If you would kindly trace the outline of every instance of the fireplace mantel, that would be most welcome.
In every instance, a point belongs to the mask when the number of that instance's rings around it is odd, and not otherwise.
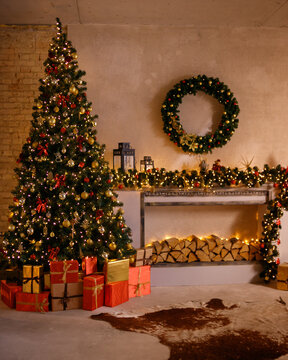
[[[145,208],[151,206],[206,206],[217,205],[221,206],[230,205],[263,205],[274,198],[273,186],[269,184],[258,188],[234,187],[236,188],[215,188],[206,190],[200,189],[183,190],[179,189],[155,189],[152,191],[141,191],[140,207],[141,217],[140,242],[142,247],[145,246]]]

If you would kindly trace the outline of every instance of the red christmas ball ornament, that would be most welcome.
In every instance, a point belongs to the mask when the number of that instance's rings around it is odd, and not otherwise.
[[[281,240],[279,238],[277,241],[277,245],[280,245],[281,244]]]
[[[279,186],[279,184],[278,183],[274,183],[273,186],[274,188],[278,188]]]
[[[259,172],[258,171],[254,171],[256,172],[254,173],[257,178],[259,176]]]
[[[276,221],[276,225],[279,226],[281,225],[281,223],[280,219],[277,219]]]
[[[195,182],[194,185],[194,187],[198,187],[196,188],[200,187],[200,183],[199,182]]]
[[[233,185],[236,184],[236,180],[234,179],[233,179],[229,182]]]
[[[40,133],[40,135],[38,135],[42,138],[45,138],[46,136],[46,134],[44,133]]]
[[[261,243],[260,246],[262,249],[266,246],[265,245],[264,243]]]
[[[83,168],[85,165],[85,163],[84,162],[80,162],[79,165],[79,167]]]
[[[71,109],[72,109],[76,108],[76,104],[73,103],[70,105]]]
[[[280,260],[281,259],[277,258],[276,263],[278,266],[280,264]]]
[[[281,203],[278,201],[277,203],[277,207],[282,207]]]
[[[111,179],[108,179],[107,182],[109,185],[111,183]]]
[[[123,184],[119,184],[118,187],[120,190],[124,188],[124,185]]]
[[[31,260],[35,260],[36,259],[36,255],[35,254],[31,254],[30,257]]]
[[[66,128],[62,127],[60,130],[61,133],[64,134],[65,134],[66,130]]]
[[[89,183],[90,181],[91,180],[87,177],[85,177],[84,180],[84,182]]]

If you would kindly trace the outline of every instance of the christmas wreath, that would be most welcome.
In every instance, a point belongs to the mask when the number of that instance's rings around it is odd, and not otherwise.
[[[213,78],[203,75],[199,75],[188,79],[183,80],[176,84],[173,89],[168,92],[161,109],[162,117],[164,124],[163,130],[177,146],[182,148],[184,152],[194,153],[198,154],[210,152],[216,147],[221,147],[227,143],[230,139],[238,125],[239,120],[237,118],[240,111],[237,101],[233,94],[227,86],[217,78]],[[204,136],[199,136],[195,134],[188,134],[183,128],[180,121],[178,106],[182,103],[182,99],[185,95],[190,94],[196,95],[199,90],[214,97],[218,102],[224,106],[224,111],[218,127],[214,133],[208,133]]]

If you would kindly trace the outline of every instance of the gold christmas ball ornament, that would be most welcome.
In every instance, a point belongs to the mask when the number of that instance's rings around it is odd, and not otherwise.
[[[36,103],[36,107],[39,109],[41,109],[43,105],[41,101],[39,101]]]
[[[76,52],[75,52],[71,54],[72,58],[76,60],[77,58],[78,60],[78,56]]]
[[[79,112],[81,115],[85,114],[85,108],[81,107],[79,111]]]
[[[8,217],[11,219],[14,215],[14,213],[12,212],[10,212]]]
[[[62,223],[63,226],[67,228],[71,225],[70,221],[67,219],[65,219]]]
[[[15,230],[15,226],[13,224],[9,224],[8,229],[10,231],[14,231]]]
[[[54,117],[50,117],[49,120],[49,125],[51,126],[55,126],[56,122],[56,118]]]
[[[74,242],[72,241],[70,241],[69,246],[72,247],[74,246]]]
[[[54,108],[54,112],[58,113],[59,111],[59,107],[55,106]]]
[[[115,251],[117,247],[117,246],[115,242],[111,242],[109,245],[109,249],[112,251]]]
[[[50,237],[55,237],[55,233],[53,232],[51,232],[50,235]]]
[[[130,264],[134,264],[135,262],[135,256],[130,256],[129,261]]]
[[[98,166],[98,162],[96,161],[97,160],[93,161],[91,165],[93,167],[91,168],[96,168]]]
[[[91,145],[93,145],[95,141],[94,138],[90,137],[88,139],[88,143]]]
[[[133,245],[132,247],[131,243],[127,243],[129,244],[126,244],[126,247],[128,250],[133,249]]]
[[[92,239],[90,238],[87,239],[87,244],[89,245],[93,245],[94,243]]]
[[[69,89],[69,92],[75,95],[77,95],[79,91],[78,90],[74,85],[71,85]]]
[[[81,193],[81,198],[85,200],[89,197],[89,194],[85,191]]]
[[[32,143],[32,148],[35,148],[33,149],[37,148],[38,144],[39,143],[35,141],[35,142]]]
[[[113,192],[111,190],[107,190],[105,193],[106,196],[108,197],[112,197],[113,196]]]
[[[79,201],[81,199],[79,195],[76,195],[75,198],[76,201]]]

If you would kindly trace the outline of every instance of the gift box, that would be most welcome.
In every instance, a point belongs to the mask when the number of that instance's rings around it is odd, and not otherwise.
[[[51,284],[76,283],[78,282],[78,271],[79,265],[77,260],[65,260],[63,261],[52,261],[50,264],[50,278]]]
[[[151,270],[149,265],[145,265],[147,266],[135,267],[130,267],[129,270],[129,298],[142,296],[151,294]]]
[[[23,311],[40,312],[44,313],[49,311],[49,291],[43,291],[45,292],[37,293],[31,293],[17,292],[16,295],[16,310],[19,311]]]
[[[107,260],[104,265],[104,268],[105,284],[109,284],[115,282],[124,281],[128,281],[129,277],[129,259],[123,259],[121,260]]]
[[[105,285],[105,290],[104,288],[105,293],[104,298],[105,298],[104,302],[105,306],[112,307],[114,307],[128,301],[129,299],[128,285],[128,281],[118,281],[120,282],[115,282],[108,284]]]
[[[86,276],[97,272],[97,257],[84,257],[82,260],[82,269],[84,272]]]
[[[1,272],[1,280],[6,280],[6,283],[10,283],[20,285],[22,285],[22,271],[21,271],[18,269],[6,269]]]
[[[288,290],[288,263],[283,263],[278,266],[277,281],[277,289],[282,290]]]
[[[50,273],[44,273],[44,290],[50,290],[51,286],[50,275]]]
[[[85,276],[83,283],[83,309],[86,310],[94,310],[104,305],[104,276],[102,275],[91,275],[86,277]]]
[[[51,284],[51,297],[52,311],[60,311],[67,310],[78,309],[82,308],[83,302],[83,281],[79,280],[77,283],[73,283]]]
[[[26,293],[41,293],[44,289],[44,276],[43,267],[41,264],[40,266],[24,265],[23,268],[23,282],[22,291]]]
[[[22,286],[20,286],[16,284],[9,284],[5,281],[7,280],[1,280],[1,299],[5,304],[11,308],[15,308],[16,306],[16,293],[22,291]]]

